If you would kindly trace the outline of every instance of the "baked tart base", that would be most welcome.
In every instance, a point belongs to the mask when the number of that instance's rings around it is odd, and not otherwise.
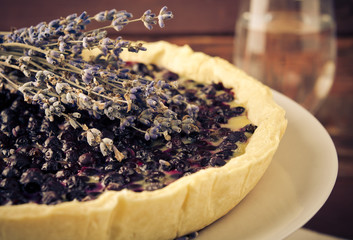
[[[251,137],[244,154],[230,160],[226,165],[216,168],[209,168],[181,178],[162,189],[152,191],[134,192],[129,190],[115,191],[107,191],[94,200],[84,202],[74,201],[51,205],[29,203],[27,204],[0,207],[0,239],[37,239],[77,239],[101,239],[172,239],[201,229],[223,216],[235,206],[251,191],[267,169],[284,133],[287,123],[284,110],[274,102],[270,89],[224,60],[201,53],[194,52],[187,46],[180,47],[163,41],[152,43],[145,43],[148,52],[133,53],[123,52],[121,57],[126,61],[132,61],[146,63],[152,63],[170,70],[184,77],[205,83],[222,82],[225,87],[234,89],[236,101],[247,108],[249,120],[258,127]]]

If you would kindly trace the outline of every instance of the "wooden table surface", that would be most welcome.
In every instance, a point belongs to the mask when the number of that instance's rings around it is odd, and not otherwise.
[[[337,42],[338,55],[337,58],[337,66],[334,84],[326,100],[316,115],[317,118],[327,130],[332,138],[337,150],[339,162],[339,168],[338,177],[334,188],[328,200],[315,216],[304,226],[309,229],[328,234],[349,239],[353,239],[353,123],[353,37],[340,37]],[[233,36],[229,35],[224,36],[222,35],[212,36],[200,35],[194,36],[159,36],[143,38],[145,41],[150,41],[162,39],[180,45],[188,44],[196,51],[201,51],[213,56],[218,56],[232,62],[233,48]],[[132,39],[137,40],[138,36],[128,36]]]

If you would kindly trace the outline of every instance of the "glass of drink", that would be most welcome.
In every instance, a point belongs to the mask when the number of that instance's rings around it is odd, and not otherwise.
[[[335,25],[332,2],[331,0],[242,0],[239,17],[236,23],[236,31],[234,57],[234,62],[237,66],[275,90],[283,93],[296,101],[313,113],[315,113],[331,88],[334,79],[336,50]]]

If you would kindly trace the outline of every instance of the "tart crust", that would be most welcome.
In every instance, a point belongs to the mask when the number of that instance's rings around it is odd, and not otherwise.
[[[224,166],[217,168],[209,168],[182,178],[161,189],[153,191],[134,192],[129,190],[115,191],[107,191],[94,200],[83,202],[75,201],[62,203],[55,205],[42,205],[31,203],[21,205],[5,206],[0,206],[0,239],[5,240],[39,240],[44,239],[59,240],[80,240],[147,239],[172,239],[203,228],[224,215],[240,202],[254,187],[267,169],[284,133],[287,123],[284,110],[274,102],[270,89],[221,58],[209,56],[199,52],[193,52],[189,46],[180,47],[166,42],[162,41],[153,43],[144,43],[149,51],[137,53],[122,52],[122,58],[127,61],[136,61],[146,63],[153,63],[166,68],[183,76],[205,83],[222,82],[224,86],[234,88],[235,97],[238,102],[246,107],[250,121],[258,127],[250,139],[244,154],[232,159]]]

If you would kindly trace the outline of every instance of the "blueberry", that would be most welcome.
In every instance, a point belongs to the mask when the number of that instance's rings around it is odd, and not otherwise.
[[[230,102],[234,100],[234,96],[231,94],[227,93],[223,93],[215,96],[215,101],[222,102]]]
[[[159,161],[159,166],[160,164],[159,169],[162,171],[168,171],[172,170],[173,167],[172,164],[171,165],[168,161],[161,159]]]
[[[146,184],[145,189],[147,191],[152,191],[160,189],[164,187],[165,185],[163,183],[159,182],[148,182],[150,183]]]
[[[72,128],[68,128],[64,130],[60,133],[58,137],[59,137],[61,141],[69,142],[73,142],[77,140],[76,130],[71,127]]]
[[[75,199],[79,201],[80,201],[86,197],[87,197],[87,195],[84,191],[76,190],[78,189],[73,189],[66,193],[66,200],[71,201],[75,200]]]
[[[7,194],[5,190],[0,189],[0,206],[2,205],[6,205],[8,202],[9,201],[7,197],[6,198],[6,194]]]
[[[159,162],[153,161],[149,161],[145,162],[145,163],[143,167],[144,170],[157,170],[159,167]]]
[[[121,166],[118,172],[120,174],[125,176],[129,176],[134,174],[135,173],[135,169],[134,171],[135,168],[132,168],[133,165],[131,164],[130,166],[126,165]],[[136,167],[135,165],[134,167]]]
[[[143,175],[136,172],[134,174],[130,175],[129,174],[129,178],[130,182],[136,182],[140,181],[144,179],[144,176]]]
[[[80,155],[90,152],[92,149],[92,147],[88,144],[86,140],[82,140],[84,141],[77,141],[77,145],[76,143],[78,154]]]
[[[122,165],[118,162],[109,162],[105,164],[104,169],[106,171],[117,171],[121,166]]]
[[[29,193],[34,193],[40,191],[41,185],[43,178],[41,171],[39,169],[31,168],[27,170],[21,175],[20,182],[23,186],[25,191]]]
[[[2,172],[2,176],[7,177],[5,178],[20,177],[21,173],[19,170],[10,166],[6,166],[3,170]]]
[[[41,186],[41,191],[44,192],[52,191],[60,195],[65,191],[65,186],[60,182],[59,181],[56,177],[49,175],[45,175],[43,179],[43,182]]]
[[[143,186],[140,184],[133,183],[133,184],[126,185],[128,186],[126,187],[130,190],[137,192],[142,192],[143,190]]]
[[[71,177],[71,171],[67,169],[60,169],[62,170],[58,170],[55,175],[56,178],[60,180],[63,180],[69,177],[70,175]]]
[[[53,161],[58,162],[63,160],[64,158],[64,153],[60,149],[52,148],[44,148],[43,151],[45,154],[45,159],[48,161]]]
[[[4,133],[1,131],[0,132],[0,147],[2,148],[6,147],[6,148],[10,146],[11,145],[11,141],[10,137],[9,137]]]
[[[90,167],[82,167],[81,171],[80,169],[80,174],[86,176],[93,176],[98,175],[100,174],[100,170],[96,168]]]
[[[240,106],[236,107],[231,108],[225,112],[226,116],[229,118],[238,116],[242,114],[245,110],[245,108]]]
[[[47,191],[42,193],[42,203],[45,204],[49,205],[56,204],[60,203],[61,202],[60,195],[59,196],[56,192],[52,191]]]
[[[154,171],[150,172],[147,176],[145,180],[147,182],[160,182],[165,176],[165,174],[163,172],[159,171]]]
[[[47,137],[47,133],[45,132],[38,132],[34,131],[30,131],[29,130],[28,135],[34,144],[35,143],[39,143],[37,144],[42,145],[46,139]]]
[[[185,171],[189,170],[190,166],[190,163],[184,160],[181,160],[175,163],[175,169],[180,172],[187,172]]]
[[[70,177],[67,182],[66,185],[71,191],[71,189],[75,189],[79,190],[84,191],[87,185],[87,183],[89,180],[89,178],[85,176],[80,176],[74,175]]]
[[[19,112],[23,112],[24,110],[24,104],[22,96],[18,96],[20,97],[17,97],[17,99],[13,101],[12,105],[10,107],[11,110]]]
[[[85,153],[80,156],[79,155],[78,162],[81,166],[88,166],[92,165],[95,161],[95,159],[92,152],[87,152],[89,153]]]
[[[247,138],[244,133],[239,131],[237,131],[229,133],[226,139],[229,141],[235,142],[233,143],[240,141],[240,142],[244,142],[248,139]]]
[[[74,150],[70,149],[71,150],[66,150],[65,153],[65,161],[70,162],[77,162],[79,157],[78,152]]]
[[[33,158],[34,157],[42,157],[43,155],[42,151],[37,147],[32,147],[29,151],[28,155]]]
[[[196,95],[197,91],[196,89],[189,89],[185,91],[185,96],[188,100],[189,101],[193,102],[197,100],[198,99]]]
[[[44,172],[56,173],[60,168],[61,170],[61,164],[58,162],[54,160],[51,160],[44,162],[41,168],[41,170],[46,171]]]
[[[141,63],[136,63],[135,65],[134,63],[133,70],[134,71],[140,73],[144,76],[149,75],[153,74],[152,73],[145,64]]]
[[[219,144],[219,148],[222,150],[226,149],[233,150],[237,149],[238,147],[234,141],[233,140],[225,139],[225,140],[220,143],[222,144]]]
[[[125,181],[124,177],[120,174],[116,172],[110,172],[108,173],[104,176],[103,181],[102,181],[105,186],[107,186],[111,183],[114,183],[122,185],[126,182]]]
[[[249,124],[245,126],[244,129],[245,132],[252,133],[253,134],[257,128],[257,126],[252,124]]]
[[[13,110],[9,109],[4,109],[6,110],[1,111],[0,116],[3,124],[9,124],[9,123],[14,121],[16,117],[15,112]]]
[[[31,116],[28,120],[27,129],[31,131],[35,131],[39,129],[40,125],[40,121],[36,118],[33,116]]]
[[[16,137],[18,137],[25,134],[26,132],[25,128],[24,128],[19,125],[18,125],[14,127],[13,127],[11,131],[13,136]]]
[[[44,143],[44,147],[46,148],[50,148],[55,150],[60,149],[62,148],[62,144],[59,139],[55,136],[51,136],[47,138]]]
[[[200,90],[210,97],[215,96],[216,92],[216,90],[213,85],[207,85]]]
[[[108,190],[119,191],[123,189],[124,187],[124,185],[117,183],[109,183],[109,185],[104,189]]]
[[[15,142],[15,146],[16,148],[21,147],[27,146],[31,144],[31,140],[28,135],[23,135],[19,137],[18,137]]]
[[[89,195],[94,197],[98,195],[104,190],[103,186],[99,183],[93,182],[89,182],[91,183],[87,183],[87,186],[85,190],[87,191],[85,192],[89,194]]]
[[[0,172],[5,168],[6,164],[0,154]]]
[[[168,81],[175,81],[179,79],[179,75],[175,73],[169,71],[165,73],[162,77],[164,79]]]
[[[27,168],[30,164],[31,163],[29,157],[22,153],[16,153],[9,158],[10,164],[11,166],[16,168],[19,169],[23,169]]]
[[[20,191],[20,186],[18,181],[14,178],[8,177],[10,178],[6,178],[2,180],[1,179],[0,185],[0,189],[4,189],[9,191],[10,192]]]
[[[213,157],[212,156],[209,162],[209,165],[213,167],[222,166],[226,164],[226,161],[220,157],[216,156]]]

